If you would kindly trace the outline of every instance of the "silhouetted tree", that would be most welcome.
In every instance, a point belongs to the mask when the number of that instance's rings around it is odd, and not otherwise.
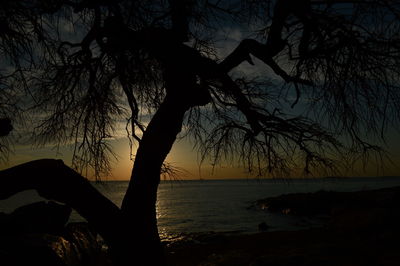
[[[399,80],[400,62],[400,4],[391,0],[360,1],[329,0],[321,1],[305,0],[249,1],[174,0],[144,1],[45,0],[23,1],[3,0],[0,4],[0,53],[4,67],[0,74],[2,107],[9,102],[4,97],[14,91],[11,99],[23,99],[13,107],[31,106],[30,112],[36,119],[34,140],[39,143],[75,143],[73,168],[93,167],[97,174],[110,169],[108,157],[113,155],[106,138],[112,137],[116,123],[128,112],[128,138],[138,144],[130,184],[121,208],[117,207],[91,187],[83,177],[59,161],[51,160],[34,161],[2,171],[0,195],[2,199],[24,189],[33,188],[46,198],[56,199],[73,207],[95,227],[109,244],[116,265],[155,265],[164,263],[156,223],[156,194],[164,161],[183,125],[187,134],[193,137],[204,156],[210,156],[215,164],[224,159],[236,159],[250,170],[262,176],[266,173],[286,175],[293,169],[301,168],[306,172],[333,169],[345,160],[352,162],[361,156],[380,149],[371,142],[383,137],[388,126],[398,125],[400,106]],[[216,47],[225,42],[217,42],[225,28],[238,28],[250,33],[223,59]],[[242,62],[253,64],[255,59],[265,74],[257,76],[235,71]],[[16,120],[10,108],[3,116]],[[148,115],[152,119],[146,126]]]

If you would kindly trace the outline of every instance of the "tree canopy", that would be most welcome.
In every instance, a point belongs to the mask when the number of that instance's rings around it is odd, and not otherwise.
[[[0,56],[2,60],[0,75],[0,115],[16,123],[31,119],[34,129],[33,139],[38,143],[75,144],[73,164],[78,168],[90,166],[98,173],[110,169],[109,158],[113,153],[108,141],[115,132],[116,123],[127,117],[127,136],[134,142],[140,143],[150,117],[159,109],[168,94],[175,102],[186,103],[188,110],[185,117],[185,134],[192,136],[203,155],[217,163],[224,159],[237,159],[250,170],[256,170],[260,176],[266,173],[287,174],[291,170],[300,168],[307,172],[333,168],[344,161],[340,158],[345,155],[347,163],[380,149],[376,145],[390,126],[399,127],[400,109],[399,71],[400,67],[399,25],[400,4],[390,0],[346,1],[282,0],[192,1],[162,0],[134,1],[50,0],[20,1],[5,0],[0,2]],[[227,51],[224,31],[229,33],[232,28],[241,31],[247,36],[237,42],[235,49]],[[254,65],[257,75],[252,75],[250,66],[244,73],[236,70],[245,64]]]
[[[214,164],[227,160],[235,160],[258,175],[268,174],[286,176],[290,173],[340,170],[343,164],[351,164],[374,153],[379,157],[386,132],[390,127],[399,128],[400,110],[400,2],[389,0],[163,0],[131,1],[117,0],[2,0],[0,4],[0,151],[3,159],[8,150],[9,132],[22,128],[37,144],[74,145],[72,165],[76,169],[93,168],[96,174],[109,170],[113,152],[110,143],[120,122],[125,122],[127,135],[132,144],[137,144],[131,178],[121,206],[117,206],[94,188],[87,179],[58,160],[46,159],[33,161],[0,171],[1,199],[27,189],[35,189],[44,197],[61,201],[78,211],[103,237],[109,246],[114,265],[164,265],[165,261],[157,227],[156,204],[162,166],[178,135],[192,137],[204,158],[210,158]],[[235,39],[232,32],[241,32]]]

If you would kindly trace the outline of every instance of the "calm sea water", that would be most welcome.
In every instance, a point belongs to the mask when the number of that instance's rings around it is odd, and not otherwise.
[[[385,187],[400,186],[400,178],[387,177],[385,178],[360,178],[338,179],[276,180],[229,180],[163,181],[159,187],[157,208],[159,229],[162,237],[167,238],[182,233],[213,231],[236,231],[248,233],[258,231],[258,223],[265,222],[270,226],[272,230],[286,230],[317,225],[314,221],[277,214],[272,214],[255,208],[251,208],[256,200],[288,193],[301,192],[312,192],[320,190],[347,191],[365,190]],[[17,207],[32,202],[42,199],[33,191],[26,191],[4,201],[0,201],[0,212],[10,212]],[[95,184],[95,186],[115,203],[120,206],[122,199],[127,188],[129,182],[108,182],[104,185]],[[83,221],[77,213],[73,213],[70,221]]]

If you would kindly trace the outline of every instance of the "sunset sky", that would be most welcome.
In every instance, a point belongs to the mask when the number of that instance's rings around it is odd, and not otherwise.
[[[284,0],[149,0],[145,1],[45,0],[24,1],[0,0],[0,238],[0,266],[9,261],[16,265],[67,262],[77,265],[93,264],[158,266],[175,265],[269,265],[279,261],[280,265],[319,266],[320,262],[329,260],[332,265],[389,265],[400,264],[399,244],[395,245],[400,236],[400,31],[400,1]],[[60,244],[65,252],[58,252]]]
[[[193,149],[194,144],[187,139],[181,139],[176,142],[172,150],[167,158],[167,162],[182,170],[176,178],[181,179],[201,179],[248,178],[255,177],[255,174],[249,174],[234,161],[234,165],[225,164],[213,168],[210,160],[206,160],[200,165],[200,158],[198,152]],[[0,169],[8,168],[14,165],[41,158],[56,158],[63,159],[66,164],[70,164],[72,156],[72,147],[61,147],[58,151],[53,146],[39,147],[35,147],[23,137],[27,128],[17,128],[12,132],[11,141],[14,144],[13,151],[9,156],[9,161],[0,163]],[[385,159],[386,165],[385,171],[377,171],[379,166],[375,165],[372,160],[369,162],[365,171],[359,166],[355,166],[354,171],[342,173],[347,176],[375,176],[379,175],[394,176],[400,176],[400,133],[392,130],[386,136],[387,145],[383,148],[390,152],[389,158],[395,163],[390,165],[389,160]],[[121,122],[116,131],[115,137],[110,141],[118,158],[112,162],[114,166],[111,176],[104,177],[104,180],[129,180],[133,162],[130,159],[130,153],[128,141],[125,130],[125,123]],[[228,27],[221,30],[217,39],[221,39],[217,46],[217,51],[222,59],[233,50],[238,44],[242,40],[247,37],[250,32]],[[256,65],[252,66],[246,62],[241,64],[236,71],[243,73],[248,76],[269,76],[274,78],[269,68],[259,61],[255,60]]]
[[[176,178],[179,179],[206,179],[243,178],[252,178],[256,176],[247,174],[245,169],[226,164],[213,168],[209,160],[204,162],[200,166],[200,159],[197,151],[193,149],[193,143],[186,139],[177,140],[166,161],[182,170]],[[71,148],[63,147],[57,151],[51,147],[36,148],[29,144],[22,145],[21,144],[14,146],[14,152],[10,154],[9,161],[5,163],[1,163],[1,169],[7,168],[17,164],[23,163],[32,160],[44,158],[56,158],[63,159],[66,164],[70,164],[72,153]],[[356,167],[354,172],[345,173],[345,175],[352,176],[375,176],[379,175],[392,176],[400,176],[400,148],[399,133],[392,132],[388,137],[388,144],[386,149],[391,153],[389,157],[395,164],[387,162],[385,171],[381,171],[377,172],[377,165],[373,164],[373,160],[368,164],[368,168],[364,171],[361,167]],[[113,168],[112,175],[104,178],[104,180],[129,180],[133,162],[130,159],[130,154],[127,137],[122,137],[110,140],[118,157],[118,160],[113,160]]]

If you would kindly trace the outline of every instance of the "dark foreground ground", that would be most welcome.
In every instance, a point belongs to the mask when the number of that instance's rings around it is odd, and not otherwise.
[[[268,232],[251,235],[232,236],[226,237],[220,235],[214,243],[200,244],[187,244],[168,248],[168,258],[170,265],[221,265],[284,266],[300,266],[304,265],[313,266],[339,266],[343,265],[350,266],[361,265],[366,266],[389,265],[396,266],[400,265],[400,250],[399,233],[384,232],[380,233],[370,232],[339,232],[326,229],[311,229],[307,230],[288,232]]]
[[[400,187],[356,192],[326,192],[290,194],[257,201],[258,206],[269,211],[284,213],[288,215],[315,217],[323,217],[325,223],[322,228],[316,228],[298,231],[265,232],[252,235],[237,235],[229,236],[221,234],[206,234],[195,236],[194,241],[171,244],[168,250],[168,258],[171,265],[208,265],[297,266],[356,266],[400,265]]]
[[[266,232],[250,235],[215,233],[202,233],[185,235],[178,240],[166,242],[166,255],[169,265],[181,266],[209,265],[289,266],[361,266],[400,265],[400,187],[350,193],[328,192],[290,194],[258,201],[257,206],[268,211],[298,216],[323,218],[323,227],[297,231],[288,231]],[[0,214],[0,265],[103,266],[111,266],[104,249],[95,234],[86,223],[66,224],[71,210],[66,207],[49,201],[19,208],[11,214]]]

